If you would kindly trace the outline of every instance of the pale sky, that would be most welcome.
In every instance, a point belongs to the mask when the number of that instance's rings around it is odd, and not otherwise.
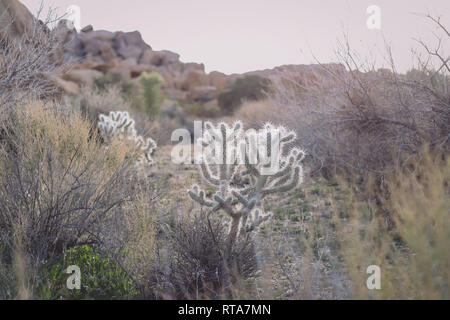
[[[381,61],[385,41],[391,44],[398,69],[405,72],[411,65],[411,48],[419,47],[413,38],[419,38],[433,44],[436,28],[423,17],[413,13],[428,13],[441,16],[441,21],[450,28],[450,0],[252,0],[51,0],[44,0],[45,7],[57,8],[61,14],[70,5],[78,5],[81,10],[81,26],[92,24],[95,30],[102,29],[112,31],[140,31],[145,41],[155,50],[170,50],[180,54],[182,61],[204,63],[207,71],[217,70],[229,74],[269,68],[286,64],[307,64],[314,63],[316,58],[323,63],[335,61],[336,43],[346,32],[354,48],[363,54],[370,54]],[[381,10],[381,30],[369,30],[365,24],[369,16],[365,11],[369,5],[377,5]],[[34,14],[42,0],[21,0]]]

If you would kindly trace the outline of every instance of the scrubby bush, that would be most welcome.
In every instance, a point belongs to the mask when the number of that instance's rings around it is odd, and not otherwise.
[[[39,288],[39,294],[41,299],[112,299],[131,299],[137,295],[137,291],[132,280],[117,263],[105,257],[89,246],[83,245],[67,250],[60,259],[47,268],[43,273],[43,279]],[[69,276],[66,271],[69,266],[76,266],[80,268],[81,278],[79,290],[69,290],[66,283]]]
[[[94,78],[94,87],[101,91],[107,90],[110,86],[111,87],[117,86],[116,87],[120,88],[120,91],[125,97],[130,98],[134,95],[134,86],[133,82],[129,81],[124,81],[119,73],[108,73],[100,77]]]
[[[175,299],[217,299],[229,296],[233,283],[229,282],[230,278],[237,280],[256,277],[258,270],[258,265],[254,245],[250,238],[243,238],[233,249],[232,253],[235,258],[235,269],[229,271],[224,257],[227,249],[227,226],[219,217],[207,212],[192,213],[189,217],[181,217],[176,220],[168,235],[169,237],[171,257],[168,263],[170,269],[166,278],[170,285],[165,291]]]
[[[421,160],[410,164],[410,172],[396,172],[386,177],[386,186],[389,196],[381,195],[383,207],[373,199],[374,195],[378,191],[370,186],[366,189],[372,191],[372,199],[362,201],[352,192],[347,200],[350,209],[348,219],[335,219],[338,231],[338,239],[351,284],[350,288],[354,299],[450,299],[450,253],[448,246],[450,239],[450,161],[428,150],[421,150]],[[381,273],[381,288],[377,290],[368,290],[366,268],[371,265],[379,266]],[[392,211],[393,228],[388,224],[385,217],[379,213],[387,207]],[[344,188],[349,189],[349,184],[343,183]]]
[[[132,111],[131,103],[121,92],[120,88],[116,86],[105,87],[105,90],[99,90],[83,88],[79,95],[75,95],[65,96],[62,103],[68,106],[89,120],[92,125],[96,127],[100,114],[107,114],[112,111],[120,111],[124,110],[130,112]]]
[[[222,93],[218,97],[218,103],[224,112],[229,114],[236,110],[241,105],[244,100],[260,100],[266,97],[266,94],[271,84],[271,80],[255,75],[251,75],[241,78],[237,79],[229,89]]]
[[[300,75],[281,76],[277,83],[280,114],[284,115],[284,122],[296,128],[304,148],[308,150],[315,163],[313,172],[321,171],[327,178],[338,172],[356,172],[363,176],[369,173],[376,173],[380,179],[385,174],[403,167],[406,160],[417,156],[420,149],[425,143],[448,154],[450,143],[450,68],[444,56],[426,50],[426,61],[417,60],[417,69],[405,75],[396,71],[395,64],[389,51],[386,60],[391,62],[390,69],[375,70],[373,64],[359,57],[347,41],[338,50],[339,65],[319,65],[309,81]],[[449,33],[441,25],[437,33],[441,38],[437,46],[444,48],[443,43],[450,41]]]
[[[2,249],[2,265],[13,266],[15,285],[13,294],[23,298],[33,296],[45,265],[49,264],[66,250],[82,244],[104,245],[113,241],[121,231],[115,227],[121,220],[122,204],[135,196],[131,185],[133,154],[126,144],[117,144],[109,148],[104,147],[89,123],[76,112],[54,108],[51,104],[44,105],[42,101],[32,101],[16,112],[5,125],[4,137],[0,146],[0,241]]]
[[[216,103],[212,102],[204,103],[198,102],[194,102],[192,103],[185,103],[182,105],[187,114],[190,115],[203,118],[213,118],[217,117],[221,115],[221,111],[219,107]]]

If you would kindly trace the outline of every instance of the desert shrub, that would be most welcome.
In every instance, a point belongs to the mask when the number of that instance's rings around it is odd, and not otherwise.
[[[221,114],[220,109],[217,104],[213,102],[205,103],[197,102],[193,102],[195,103],[187,103],[183,104],[183,108],[189,116],[190,115],[200,117],[212,118],[217,117]]]
[[[38,96],[44,98],[52,97],[60,91],[49,76],[61,62],[55,59],[59,50],[56,44],[57,40],[52,32],[51,33],[47,26],[54,18],[50,10],[47,17],[43,17],[43,21],[39,21],[38,18],[33,18],[32,21],[27,21],[28,25],[22,34],[12,35],[9,29],[9,24],[5,24],[5,29],[0,31],[0,104],[2,111],[9,109],[25,99]],[[5,19],[3,11],[0,15],[0,19]]]
[[[284,123],[286,119],[285,119],[283,114],[281,113],[276,101],[269,98],[257,101],[244,101],[241,108],[236,110],[233,117],[242,121],[247,124],[251,128],[256,128],[260,127],[265,123],[269,122],[276,123]]]
[[[118,222],[116,215],[120,213],[121,204],[133,195],[130,185],[131,163],[135,161],[127,145],[117,143],[107,149],[103,146],[89,123],[78,113],[67,110],[57,110],[50,104],[45,105],[42,101],[33,101],[28,103],[14,114],[6,125],[5,137],[0,146],[0,240],[5,250],[3,262],[14,266],[16,281],[33,295],[38,280],[44,265],[48,264],[65,250],[83,244],[98,244],[113,237],[116,231],[115,226]]]
[[[114,299],[129,299],[135,297],[137,293],[132,280],[118,264],[97,252],[92,247],[85,245],[81,245],[64,252],[61,258],[46,269],[43,273],[43,280],[39,289],[40,298],[43,299]],[[70,275],[65,272],[67,268],[72,265],[79,266],[81,275],[81,289],[68,290],[67,286],[67,279]]]
[[[131,111],[131,102],[124,97],[119,87],[115,86],[108,86],[103,90],[88,89],[84,88],[79,95],[75,95],[65,96],[63,103],[71,107],[75,111],[79,112],[85,117],[94,125],[96,125],[100,114],[107,114],[112,111]]]
[[[421,160],[409,165],[410,173],[398,172],[388,176],[386,185],[389,197],[382,200],[392,213],[393,227],[389,225],[383,215],[376,212],[384,209],[373,198],[362,201],[352,193],[348,200],[350,210],[348,219],[335,219],[338,230],[338,240],[343,251],[342,255],[351,283],[350,287],[354,298],[365,299],[449,299],[450,276],[449,271],[450,257],[448,247],[450,239],[450,207],[449,196],[450,162],[440,156],[426,150],[421,152]],[[366,283],[368,275],[365,270],[371,265],[378,265],[381,270],[381,290],[368,290]],[[344,188],[349,188],[348,183],[343,183]]]
[[[144,72],[139,76],[138,81],[140,88],[140,93],[133,100],[133,106],[145,113],[153,120],[159,115],[160,109],[161,104],[163,100],[163,95],[160,88],[163,81],[162,77],[158,74],[154,72],[149,74]]]
[[[170,267],[164,278],[170,285],[165,288],[165,293],[173,298],[180,299],[215,299],[222,298],[229,296],[232,286],[228,278],[245,279],[255,277],[258,268],[255,249],[249,238],[240,239],[232,249],[236,264],[234,270],[228,270],[224,257],[227,253],[227,227],[222,220],[206,212],[190,213],[190,217],[181,217],[176,219],[170,231],[167,233],[170,245],[168,249],[171,255],[166,264]]]
[[[9,254],[8,250],[2,242],[0,242],[0,300],[11,299],[18,295],[16,291],[17,287],[15,283],[14,274],[13,267],[12,269],[12,264],[9,258]]]
[[[259,76],[255,75],[252,75],[237,79],[229,89],[221,93],[218,97],[218,103],[224,112],[230,114],[240,106],[244,100],[260,100],[266,97],[266,93],[270,86],[271,82],[269,79]]]
[[[425,52],[427,64],[418,61],[416,69],[405,75],[397,72],[389,50],[386,54],[386,60],[391,62],[390,69],[375,70],[371,61],[365,60],[352,50],[351,46],[347,41],[338,48],[339,65],[319,65],[309,75],[295,74],[281,76],[277,81],[279,107],[286,123],[296,129],[303,146],[315,162],[313,172],[321,171],[325,176],[330,177],[336,172],[357,173],[364,177],[369,173],[376,173],[380,179],[385,174],[402,167],[406,161],[412,157],[416,157],[424,143],[444,152],[449,151],[450,117],[450,82],[448,61],[442,60],[431,52]],[[448,33],[441,29],[436,32],[443,35],[439,43],[449,41]]]
[[[94,78],[94,85],[98,90],[102,91],[106,90],[110,87],[117,86],[120,90],[121,94],[128,98],[132,98],[134,91],[134,83],[130,81],[124,81],[119,73],[108,73],[100,77]]]

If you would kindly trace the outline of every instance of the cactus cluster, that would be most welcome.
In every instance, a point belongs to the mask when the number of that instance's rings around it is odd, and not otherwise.
[[[282,126],[277,126],[267,123],[258,132],[251,130],[244,133],[242,123],[238,121],[231,126],[222,122],[215,125],[209,122],[205,122],[205,130],[202,137],[196,142],[204,148],[215,145],[213,153],[203,152],[200,161],[200,171],[203,179],[209,184],[217,188],[217,192],[211,197],[207,197],[205,192],[197,185],[193,185],[188,193],[192,199],[202,205],[210,208],[214,212],[222,210],[232,219],[228,237],[227,249],[230,254],[233,245],[238,237],[256,229],[270,217],[271,213],[266,213],[261,209],[262,199],[268,195],[285,192],[296,187],[302,182],[303,174],[301,162],[304,157],[304,152],[297,148],[292,148],[287,155],[283,154],[286,145],[296,139],[296,134]],[[265,162],[264,158],[270,158],[275,152],[279,152],[275,171],[266,173],[272,164]],[[272,150],[273,145],[278,146],[277,150]]]
[[[141,154],[137,161],[137,165],[150,165],[153,163],[152,154],[157,145],[153,139],[149,138],[145,139],[141,136],[137,134],[135,127],[135,122],[126,111],[111,111],[108,115],[100,114],[99,117],[98,126],[100,134],[104,141],[109,144],[116,139],[125,139],[133,143],[135,147]]]

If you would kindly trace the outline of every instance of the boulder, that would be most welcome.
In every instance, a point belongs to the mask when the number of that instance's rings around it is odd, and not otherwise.
[[[103,30],[97,30],[95,31],[86,32],[82,32],[81,31],[80,36],[84,42],[87,42],[93,40],[108,41],[112,41],[115,37],[115,33],[109,31]]]
[[[139,61],[139,63],[144,64],[148,64],[156,66],[165,66],[179,62],[179,55],[170,51],[166,50],[161,51],[145,50],[142,55]]]
[[[83,61],[74,67],[74,69],[94,69],[100,65],[100,64],[101,63],[90,60],[85,60]]]
[[[71,81],[76,83],[81,86],[86,86],[90,87],[94,84],[94,79],[103,76],[103,73],[99,71],[95,70],[87,69],[74,69],[76,70],[71,70],[65,73],[62,78],[67,81]]]
[[[187,100],[188,94],[188,92],[174,89],[170,89],[172,90],[167,90],[168,94],[168,96],[172,99],[179,101],[182,101]]]
[[[86,56],[86,53],[84,49],[84,45],[80,38],[79,33],[78,35],[75,31],[71,31],[73,32],[68,33],[63,44],[64,54],[66,62],[67,61],[74,61],[72,60],[78,61]]]
[[[6,35],[11,38],[16,38],[28,33],[28,34],[32,32],[34,27],[37,22],[33,15],[29,11],[24,5],[17,0],[0,0],[0,32],[2,36]]]
[[[99,57],[101,54],[101,52],[103,41],[96,39],[90,39],[86,41],[85,39],[82,40],[84,47],[84,49],[87,55],[92,59],[95,57]]]
[[[119,65],[110,69],[108,73],[120,76],[121,79],[125,81],[130,81],[131,79],[131,73],[130,68],[127,67],[122,65],[119,62]]]
[[[77,83],[70,81],[64,80],[58,77],[53,77],[52,81],[66,93],[69,94],[79,94],[80,92],[80,87]]]
[[[140,58],[139,63],[142,64],[147,64],[151,65],[154,64],[153,61],[153,59],[155,55],[155,51],[151,50],[152,49],[149,49],[145,50]]]
[[[211,86],[195,86],[189,91],[188,98],[193,101],[207,102],[213,100],[216,96],[217,89],[215,87]]]
[[[105,63],[102,63],[98,64],[93,68],[92,68],[105,74],[111,70],[119,66],[120,65],[118,61],[116,59],[112,59]]]
[[[127,59],[120,61],[120,65],[122,66],[130,69],[132,67],[137,65],[137,60],[134,58],[127,58]]]
[[[149,73],[153,71],[154,71],[154,67],[152,65],[142,64],[138,64],[140,65],[135,65],[131,67],[130,66],[131,77],[134,78],[139,77],[143,72],[147,72]]]
[[[209,84],[209,80],[207,75],[203,72],[199,70],[193,70],[189,72],[188,72],[183,82],[182,83],[181,88],[182,90],[191,91],[192,88],[200,86],[208,86]]]
[[[223,73],[217,71],[213,71],[208,74],[209,84],[209,85],[214,86],[217,90],[217,91],[221,92],[225,90],[227,86],[227,76]]]
[[[112,46],[112,43],[110,42],[106,42],[106,41],[102,43],[100,50],[101,58],[102,56],[103,60],[107,62],[117,57],[117,56]]]
[[[189,62],[191,63],[184,63],[182,68],[183,72],[187,73],[193,70],[197,70],[203,72],[204,74],[205,70],[205,66],[202,62],[201,64],[199,63]]]
[[[131,58],[138,60],[141,56],[145,50],[151,49],[151,47],[144,42],[141,35],[137,30],[133,32],[116,32],[115,37],[113,41],[113,47],[118,55],[124,59]]]
[[[115,38],[115,34],[111,32],[102,30],[97,30],[86,33],[82,32],[78,34],[78,38],[79,38],[84,48],[84,50],[87,56],[94,60],[101,60],[108,61],[116,56],[113,46],[112,40]]]
[[[92,25],[89,25],[85,26],[85,27],[81,29],[81,32],[87,33],[93,31],[93,27]]]
[[[170,72],[162,70],[157,70],[157,71],[162,77],[164,81],[164,82],[161,87],[164,89],[171,89],[175,87],[176,80],[174,76]]]

